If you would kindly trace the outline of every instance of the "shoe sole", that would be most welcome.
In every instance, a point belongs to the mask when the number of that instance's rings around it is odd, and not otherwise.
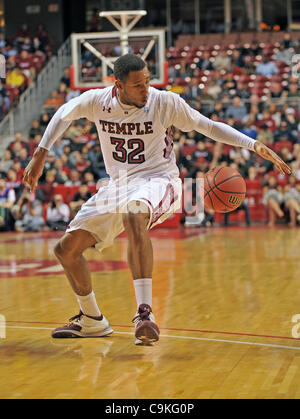
[[[152,326],[146,322],[144,322],[141,326],[137,328],[135,335],[136,339],[142,342],[143,343],[136,343],[137,345],[152,346],[154,342],[158,341],[159,339],[159,331],[157,330]]]
[[[154,342],[145,341],[139,340],[141,339],[136,339],[135,341],[135,345],[138,346],[154,346]]]
[[[52,332],[52,338],[57,339],[77,338],[91,338],[104,337],[109,335],[113,333],[114,331],[111,327],[100,332],[98,332],[87,334],[82,334],[81,332],[73,331],[62,331]]]

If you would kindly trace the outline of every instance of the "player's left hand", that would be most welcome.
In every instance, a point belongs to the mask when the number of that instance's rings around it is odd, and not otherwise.
[[[255,142],[254,147],[255,152],[263,158],[272,162],[280,173],[282,174],[286,174],[290,175],[291,173],[291,169],[275,152],[266,146],[262,143],[258,141]]]

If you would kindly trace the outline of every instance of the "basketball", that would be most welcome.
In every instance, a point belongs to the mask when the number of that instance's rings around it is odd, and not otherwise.
[[[207,172],[204,177],[204,203],[205,207],[221,213],[226,213],[234,210],[240,206],[245,198],[246,190],[246,184],[239,172],[229,167],[218,166]]]

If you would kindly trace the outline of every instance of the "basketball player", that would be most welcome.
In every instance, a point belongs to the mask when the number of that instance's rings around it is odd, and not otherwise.
[[[43,171],[45,159],[52,145],[65,131],[73,120],[85,117],[96,123],[107,172],[110,177],[109,183],[85,203],[70,224],[65,234],[55,246],[55,254],[59,260],[76,295],[80,308],[80,313],[71,319],[68,325],[55,329],[52,333],[53,338],[86,337],[99,337],[111,334],[113,330],[99,308],[93,291],[90,272],[82,252],[93,246],[100,250],[112,244],[115,237],[125,230],[128,237],[128,261],[133,279],[137,305],[137,312],[133,320],[135,324],[135,344],[150,345],[159,339],[159,331],[152,312],[152,279],[153,253],[148,231],[152,227],[169,216],[181,206],[181,195],[182,187],[177,166],[170,133],[170,127],[174,126],[184,131],[195,130],[217,141],[232,145],[246,148],[273,162],[281,173],[290,173],[290,169],[272,150],[223,123],[214,122],[190,107],[178,95],[150,87],[150,74],[144,60],[132,54],[127,54],[117,60],[114,67],[115,85],[107,88],[90,90],[60,107],[51,120],[31,161],[25,170],[24,181],[33,191]]]

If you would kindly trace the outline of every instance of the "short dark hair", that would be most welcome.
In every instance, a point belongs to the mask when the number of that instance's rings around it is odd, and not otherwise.
[[[130,72],[133,71],[139,71],[145,68],[146,64],[144,60],[142,60],[139,56],[132,54],[126,54],[117,59],[114,65],[114,74],[116,79],[124,82],[127,78],[128,77]]]

